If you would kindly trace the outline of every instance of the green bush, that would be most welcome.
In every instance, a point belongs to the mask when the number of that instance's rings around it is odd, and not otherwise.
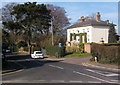
[[[113,63],[115,63],[116,61],[116,63],[120,62],[120,46],[108,46],[97,44],[92,44],[91,49],[92,54],[93,58],[96,57],[97,57],[99,62]]]
[[[27,43],[23,41],[20,41],[18,44],[19,49],[21,47],[27,47]]]
[[[42,49],[39,47],[33,47],[33,51],[40,51]]]
[[[28,47],[24,47],[24,51],[28,51],[30,49]]]
[[[47,47],[45,48],[48,55],[50,55],[58,57],[63,57],[65,54],[65,47],[61,47],[53,46],[49,46],[51,47]]]
[[[81,53],[84,53],[84,43],[79,43],[79,46]]]

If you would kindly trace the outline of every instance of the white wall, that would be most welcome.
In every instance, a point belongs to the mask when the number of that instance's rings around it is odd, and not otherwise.
[[[101,38],[103,38],[104,42],[107,43],[108,43],[108,36],[109,30],[109,26],[87,26],[85,27],[80,27],[69,29],[67,29],[67,41],[70,42],[70,33],[74,33],[78,34],[78,30],[80,34],[81,33],[85,33],[83,32],[87,33],[87,43],[91,42],[89,43],[94,42],[96,42],[97,43],[101,41]],[[76,37],[76,42],[80,42],[78,41],[79,37]],[[88,41],[88,39],[89,39],[89,40]]]
[[[92,42],[100,42],[101,40],[102,37],[104,41],[106,43],[108,43],[108,36],[109,30],[109,26],[93,26],[92,31],[91,29],[92,33]]]
[[[83,32],[87,33],[87,39],[88,37],[87,42],[89,42],[93,41],[91,39],[91,33],[92,31],[91,30],[92,26],[87,26],[85,27],[80,27],[69,29],[67,29],[67,41],[70,42],[70,33],[77,33],[75,34],[81,33],[85,33]],[[78,42],[79,36],[76,37],[76,42]],[[79,31],[79,32],[78,33],[78,31]],[[89,41],[88,40],[89,38]]]

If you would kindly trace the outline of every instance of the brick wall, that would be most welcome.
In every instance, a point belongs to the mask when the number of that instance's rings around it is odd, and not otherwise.
[[[84,44],[84,48],[85,52],[90,53],[91,53],[91,44]]]

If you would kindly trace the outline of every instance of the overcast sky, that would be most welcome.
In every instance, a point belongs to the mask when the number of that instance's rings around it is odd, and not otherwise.
[[[52,4],[57,6],[64,7],[64,8],[66,11],[66,13],[67,17],[71,18],[71,21],[69,22],[74,23],[82,16],[87,16],[93,14],[97,13],[95,12],[100,12],[101,16],[101,19],[104,20],[109,20],[109,21],[114,23],[114,24],[118,25],[118,0],[102,0],[98,1],[94,0],[62,0],[64,1],[60,0],[30,0],[28,1],[33,1],[31,2],[36,1],[38,4],[43,3],[48,4]],[[2,6],[1,4],[0,8],[6,4],[8,3],[15,2],[19,3],[22,2],[26,2],[29,0],[16,0],[18,1],[12,0],[5,0],[5,3],[4,0],[2,2]],[[118,26],[116,28],[118,31]]]

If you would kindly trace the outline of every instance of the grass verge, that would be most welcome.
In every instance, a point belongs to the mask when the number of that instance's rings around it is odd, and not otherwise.
[[[63,57],[80,57],[91,56],[91,53],[74,53],[66,55]]]

